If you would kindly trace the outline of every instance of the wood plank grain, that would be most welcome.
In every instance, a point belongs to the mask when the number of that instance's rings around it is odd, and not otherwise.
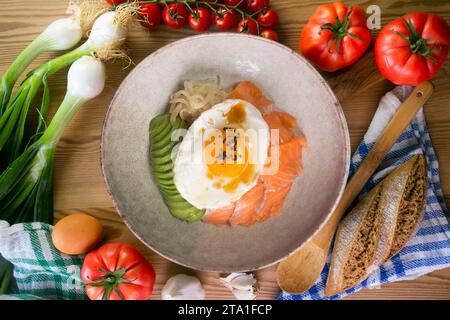
[[[123,69],[119,62],[108,65],[108,76],[106,88],[101,97],[84,106],[66,130],[57,150],[55,169],[55,219],[74,212],[85,212],[100,218],[105,227],[105,241],[124,241],[134,244],[155,267],[157,275],[153,297],[158,300],[162,286],[169,277],[179,272],[199,275],[205,286],[208,299],[233,299],[231,293],[220,284],[219,274],[198,272],[184,268],[166,260],[149,249],[132,234],[119,217],[106,191],[99,163],[99,149],[102,125],[106,109],[117,88],[129,71]],[[351,68],[334,74],[322,73],[339,98],[345,113],[350,131],[352,149],[356,147],[368,127],[380,99],[393,86],[379,74],[373,61],[373,53],[369,52]],[[68,2],[59,0],[31,0],[27,2],[27,11],[23,11],[23,4],[14,0],[2,0],[0,14],[0,75],[20,52],[46,25],[64,14]],[[450,63],[449,59],[433,81],[436,92],[426,105],[425,112],[434,146],[441,166],[441,177],[446,200],[450,201]],[[385,285],[378,289],[363,290],[347,299],[450,299],[450,268],[435,272],[412,281],[406,281]],[[296,51],[299,34],[318,4],[329,3],[329,0],[272,0],[272,4],[279,12],[281,24],[279,30],[281,42]],[[162,27],[150,32],[135,25],[130,33],[127,43],[128,53],[137,64],[149,54],[168,43],[196,33],[186,29],[175,31]],[[359,4],[365,7],[375,3],[382,8],[382,25],[409,11],[425,11],[439,14],[450,23],[450,0],[417,1],[397,0],[381,0],[375,1],[359,0],[345,2]],[[279,291],[275,278],[275,266],[257,272],[260,288],[259,299],[275,299]],[[66,72],[62,71],[51,78],[50,83],[52,94],[51,113],[55,111],[65,92]],[[56,54],[45,54],[37,59],[32,67],[47,60]],[[375,30],[374,37],[379,33]]]

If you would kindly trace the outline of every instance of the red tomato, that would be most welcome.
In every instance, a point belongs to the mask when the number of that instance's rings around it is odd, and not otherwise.
[[[197,8],[193,10],[193,12],[189,14],[189,24],[191,28],[199,32],[204,31],[210,27],[212,23],[213,19],[211,11],[209,9],[202,7]]]
[[[217,10],[217,14],[214,16],[215,24],[216,27],[222,30],[228,30],[233,28],[237,25],[238,19],[238,15],[236,11],[231,9],[221,8]]]
[[[247,0],[247,5],[248,9],[252,12],[256,12],[264,8],[269,6],[270,2],[269,0]]]
[[[179,29],[183,27],[186,23],[188,19],[188,12],[185,5],[180,3],[172,3],[165,6],[165,7],[163,11],[163,19],[165,23],[166,24],[170,27],[174,29]]]
[[[127,0],[107,0],[105,1],[111,5],[119,5],[127,2]]]
[[[274,41],[278,41],[279,38],[277,32],[271,29],[265,29],[261,31],[260,36]]]
[[[258,21],[260,25],[266,27],[270,28],[274,28],[279,22],[279,20],[277,12],[273,9],[268,9],[258,14]]]
[[[241,33],[246,33],[254,35],[257,35],[258,33],[258,27],[256,23],[256,22],[251,19],[247,18],[244,18],[239,22],[237,31]]]
[[[224,0],[224,4],[228,5],[229,6],[234,6],[239,5],[239,8],[243,8],[245,5],[246,0]]]
[[[154,269],[134,247],[128,244],[116,243],[108,243],[93,251],[86,255],[81,272],[81,276],[86,288],[86,293],[91,300],[98,300],[102,299],[111,300],[148,300],[153,290],[155,275]]]
[[[139,10],[140,18],[140,22],[144,27],[149,28],[153,28],[157,26],[161,23],[161,10],[158,4],[145,4],[140,6]]]
[[[370,30],[366,27],[366,16],[363,10],[359,6],[354,5],[350,8],[345,6],[340,2],[336,2],[332,4],[319,6],[309,20],[302,33],[299,42],[299,47],[302,54],[308,59],[314,63],[323,70],[332,72],[344,68],[353,64],[361,57],[368,48],[372,38]]]
[[[397,85],[416,85],[426,80],[430,79],[439,71],[448,55],[450,42],[450,27],[442,18],[434,14],[422,13],[410,13],[386,25],[381,31],[376,41],[374,50],[377,65],[382,75]]]

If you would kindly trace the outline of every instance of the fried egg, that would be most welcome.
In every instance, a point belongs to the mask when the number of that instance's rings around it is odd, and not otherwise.
[[[238,99],[230,99],[216,105],[204,112],[192,123],[177,150],[174,163],[174,182],[180,194],[194,206],[200,209],[213,209],[222,207],[238,200],[255,185],[267,159],[269,143],[269,128],[258,109],[248,102]]]

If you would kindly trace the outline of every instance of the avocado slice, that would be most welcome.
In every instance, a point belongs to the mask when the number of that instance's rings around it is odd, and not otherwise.
[[[170,115],[168,114],[163,114],[156,117],[151,120],[149,129],[150,135],[153,138],[157,136],[170,125]]]
[[[176,141],[171,141],[166,145],[164,146],[159,149],[154,149],[153,147],[151,151],[152,157],[161,157],[167,155],[171,155],[173,148],[180,142]]]
[[[153,170],[157,172],[165,172],[173,169],[173,165],[174,166],[172,161],[170,161],[166,163],[160,164],[155,163],[153,162],[157,159],[152,159]]]
[[[170,114],[166,113],[158,116],[151,120],[149,129],[150,145],[150,161],[152,168],[152,172],[159,189],[169,210],[173,216],[183,221],[190,222],[195,222],[200,220],[206,212],[193,206],[181,196],[176,187],[174,181],[173,167],[174,165],[171,157],[172,149],[180,142],[171,140],[173,131],[180,128],[186,128],[189,126],[178,116],[173,124],[170,121]]]
[[[179,219],[184,221],[191,222],[196,222],[200,220],[204,215],[205,214],[205,210],[201,210],[194,207],[192,207],[187,209],[183,209],[173,208],[171,211],[172,215],[173,215]]]
[[[158,148],[155,146],[159,145],[165,145],[165,143],[163,144],[163,141],[170,141],[171,139],[171,134],[173,130],[173,127],[169,124],[171,123],[167,123],[167,126],[163,129],[158,134],[151,138],[153,143],[152,146],[152,150]]]
[[[171,149],[170,152],[165,153],[160,156],[154,155],[152,152],[152,163],[155,168],[155,170],[158,166],[167,165],[171,163],[172,163],[171,154]]]
[[[173,172],[171,170],[167,172],[159,172],[153,171],[153,173],[155,180],[160,181],[161,181],[161,183],[166,185],[169,184],[174,184],[173,178],[174,178]]]
[[[178,192],[178,191],[175,185],[174,184],[170,184],[164,185],[162,184],[159,186],[162,193],[167,192],[174,192],[174,191]]]

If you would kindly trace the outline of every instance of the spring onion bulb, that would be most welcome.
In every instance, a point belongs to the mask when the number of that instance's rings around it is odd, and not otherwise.
[[[52,184],[54,155],[57,144],[66,126],[84,103],[94,98],[102,92],[105,82],[105,69],[102,61],[90,56],[84,56],[77,60],[69,69],[67,91],[63,101],[48,127],[36,141],[26,148],[22,155],[12,162],[0,176],[0,220],[5,220],[12,224],[19,222],[38,221],[53,223],[53,193]]]
[[[82,56],[95,55],[103,60],[107,60],[114,55],[126,39],[128,20],[123,17],[124,13],[119,11],[102,13],[95,21],[87,41],[77,48],[63,55],[53,59],[43,64],[32,71],[21,85],[8,105],[4,113],[0,118],[0,151],[6,146],[7,164],[17,158],[23,148],[23,142],[25,122],[30,105],[38,92],[41,86],[43,86],[43,93],[41,105],[39,110],[40,118],[38,122],[37,131],[34,140],[38,138],[45,128],[45,121],[48,111],[50,95],[47,82],[48,77],[71,64]]]
[[[115,12],[111,11],[103,14],[95,21],[92,27],[90,35],[87,41],[82,45],[90,50],[101,50],[102,48],[109,47],[116,48],[121,46],[125,40],[127,35],[127,28],[120,24],[116,23],[116,16]]]
[[[23,50],[7,70],[1,78],[0,89],[0,116],[4,112],[10,97],[13,87],[20,76],[29,65],[42,53],[50,51],[58,51],[70,49],[74,46],[81,40],[83,32],[79,22],[72,18],[63,18],[53,22]]]

